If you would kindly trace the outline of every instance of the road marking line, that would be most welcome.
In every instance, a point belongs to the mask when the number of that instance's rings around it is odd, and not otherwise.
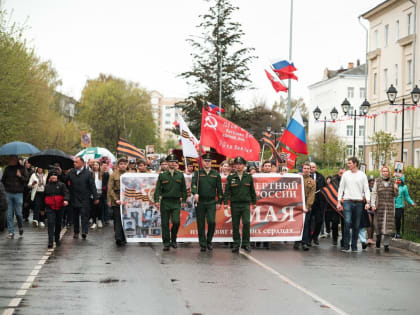
[[[252,256],[243,252],[244,251],[240,251],[241,254],[261,267],[265,269],[275,275],[282,280],[293,287],[299,290],[305,294],[311,297],[315,300],[326,306],[327,306],[338,314],[343,315],[348,315],[348,314],[332,304],[305,288],[294,282],[285,276],[281,274],[272,268],[263,263]]]
[[[11,308],[5,310],[4,311],[2,314],[3,315],[12,315],[14,313],[15,309]]]
[[[30,282],[30,283],[34,282],[35,278],[35,276],[28,276],[28,277],[25,282]]]
[[[26,290],[30,288],[32,284],[33,283],[26,282],[24,283],[23,283],[20,289],[22,290],[26,289]]]
[[[27,290],[18,290],[16,293],[16,295],[20,295],[18,296],[22,295],[26,295]]]
[[[21,298],[13,298],[9,304],[8,307],[17,307],[21,301],[23,299]]]
[[[39,273],[45,263],[50,257],[50,256],[54,251],[54,249],[49,249],[42,257],[39,261],[37,265],[36,264],[28,277],[24,283],[22,284],[21,289],[16,292],[16,296],[21,296],[26,295],[27,291],[32,287],[32,283],[34,282],[36,277]],[[3,311],[2,315],[11,315],[15,312],[15,308],[17,308],[23,299],[19,297],[14,297],[10,302],[8,306],[14,308],[8,308]],[[60,234],[60,241],[67,230],[65,227]]]

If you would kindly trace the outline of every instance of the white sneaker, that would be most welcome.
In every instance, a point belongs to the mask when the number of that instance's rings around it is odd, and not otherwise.
[[[103,228],[103,225],[101,220],[98,220],[97,226],[99,227],[97,228]]]
[[[37,220],[33,220],[32,223],[33,227],[38,227],[38,221]]]
[[[45,224],[43,222],[39,222],[39,227],[41,228],[45,228]]]
[[[7,237],[9,239],[13,239],[14,237],[14,233],[9,233]]]
[[[91,225],[91,229],[96,229],[97,227],[96,223],[94,223]]]

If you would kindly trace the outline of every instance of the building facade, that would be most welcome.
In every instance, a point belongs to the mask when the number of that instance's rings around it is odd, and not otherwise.
[[[318,134],[324,131],[324,119],[331,120],[330,113],[335,106],[339,114],[336,123],[327,123],[327,129],[333,128],[335,133],[340,139],[344,141],[346,148],[345,157],[354,156],[353,150],[354,134],[356,132],[356,155],[363,158],[364,133],[365,133],[364,119],[356,119],[356,129],[354,129],[354,120],[344,116],[341,105],[345,98],[350,102],[352,108],[348,112],[358,111],[366,96],[365,81],[366,81],[365,66],[358,61],[356,65],[349,63],[346,69],[342,68],[338,70],[329,70],[327,67],[324,71],[324,75],[322,80],[309,86],[309,90],[310,100],[308,108],[309,112],[309,127],[310,137]],[[312,114],[316,107],[320,108],[322,112],[321,116],[317,122]],[[326,137],[328,140],[328,133]]]
[[[179,112],[180,111],[175,108],[175,104],[184,100],[181,98],[177,98],[165,97],[157,91],[151,91],[151,102],[153,117],[155,121],[162,144],[170,140],[177,140],[177,136],[170,131],[174,127],[173,123],[176,121],[176,117]]]
[[[392,160],[401,160],[401,147],[402,133],[404,129],[404,142],[403,159],[406,165],[420,167],[420,108],[405,107],[404,116],[404,126],[402,126],[402,107],[397,105],[390,105],[386,92],[392,83],[398,92],[396,103],[400,104],[404,100],[407,105],[412,103],[410,92],[419,82],[419,45],[416,41],[418,27],[419,8],[411,0],[387,0],[361,15],[365,19],[369,22],[368,74],[368,99],[371,104],[370,114],[376,117],[367,120],[367,131],[368,139],[380,130],[392,134],[395,138],[394,146],[396,153]],[[368,161],[367,165],[369,169],[375,168],[375,143],[369,140],[365,153]],[[384,162],[382,156],[379,165]]]

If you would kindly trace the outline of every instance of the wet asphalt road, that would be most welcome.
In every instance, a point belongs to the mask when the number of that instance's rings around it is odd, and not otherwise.
[[[6,233],[0,233],[0,314],[57,314],[346,314],[420,314],[420,257],[392,248],[390,254],[371,248],[367,252],[353,253],[343,253],[331,245],[329,239],[321,240],[321,246],[313,248],[308,252],[294,251],[291,244],[275,244],[271,250],[252,250],[251,257],[241,254],[232,254],[229,249],[219,245],[212,252],[200,253],[197,244],[185,245],[163,254],[161,244],[149,245],[130,244],[120,249],[114,245],[112,225],[101,230],[91,231],[86,241],[73,239],[71,231],[64,235],[61,247],[46,256],[47,230],[34,229],[28,226],[22,239],[6,240]],[[31,274],[36,274],[24,295],[16,295]],[[17,298],[21,298],[19,306],[8,307]]]

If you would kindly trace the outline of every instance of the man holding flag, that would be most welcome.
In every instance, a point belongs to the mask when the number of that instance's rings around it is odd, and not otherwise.
[[[207,249],[211,251],[213,249],[212,242],[216,224],[216,210],[220,210],[219,209],[223,199],[223,194],[221,178],[220,174],[211,168],[212,157],[209,152],[203,155],[203,168],[198,171],[195,171],[192,180],[192,194],[193,192],[195,202],[198,203],[196,209],[198,232],[200,247],[201,252],[205,252]],[[207,238],[205,232],[205,224],[206,218],[208,227]]]

